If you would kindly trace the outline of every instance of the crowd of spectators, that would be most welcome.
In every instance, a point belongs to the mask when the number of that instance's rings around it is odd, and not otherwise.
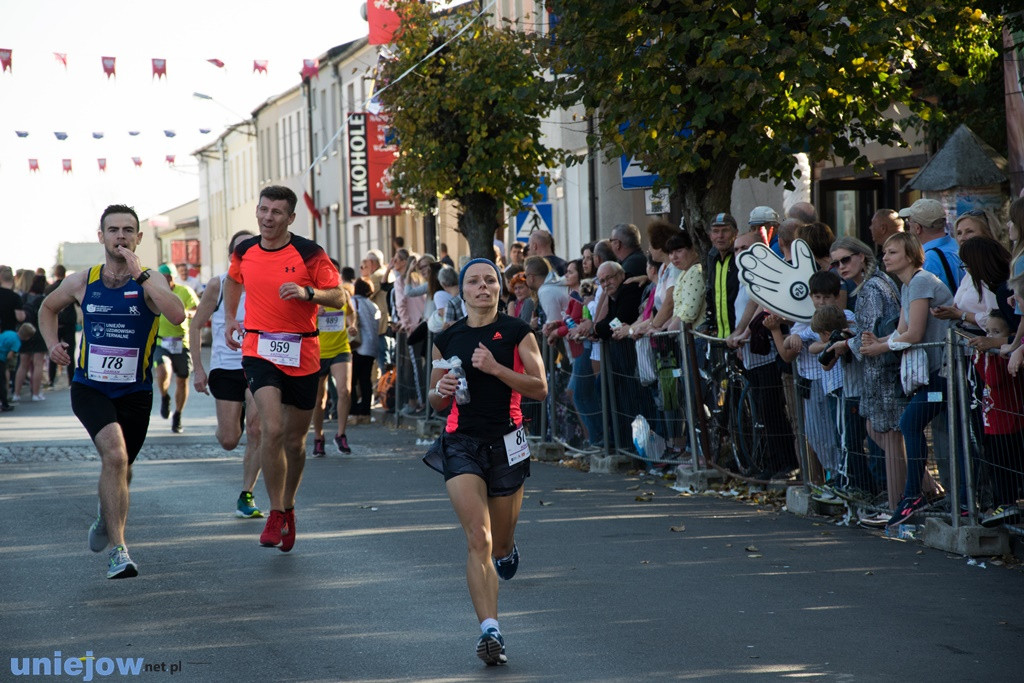
[[[605,425],[617,425],[618,449],[630,450],[630,421],[642,414],[668,445],[663,457],[676,458],[690,445],[680,422],[683,391],[678,372],[666,376],[665,369],[681,363],[678,332],[684,323],[697,332],[699,365],[715,363],[715,354],[734,354],[753,397],[754,451],[737,473],[755,480],[805,480],[821,501],[863,500],[862,523],[873,526],[900,524],[924,508],[949,505],[951,451],[959,471],[961,513],[966,515],[963,468],[972,467],[975,502],[986,526],[1018,522],[1024,489],[1024,396],[1021,303],[1024,298],[1024,198],[1012,202],[1005,226],[991,210],[968,209],[950,221],[941,202],[925,198],[899,210],[878,209],[865,231],[873,245],[853,235],[837,236],[808,203],[797,204],[782,217],[772,207],[756,207],[743,226],[727,211],[711,216],[706,233],[712,245],[703,261],[689,233],[661,220],[648,224],[644,241],[637,226],[614,225],[606,239],[583,246],[579,259],[566,262],[564,277],[555,268],[549,239],[530,239],[522,272],[512,265],[507,272],[510,313],[528,319],[554,350],[569,379],[567,390],[590,446],[605,446]],[[806,283],[816,312],[809,324],[787,320],[753,301],[739,274],[738,257],[759,242],[790,262],[794,240],[803,239],[812,254],[816,271]],[[970,390],[971,419],[947,414],[946,398],[952,379],[945,346],[951,326]],[[969,454],[948,441],[949,419],[968,435]],[[801,472],[799,454],[805,444],[808,457],[806,471]],[[601,400],[614,393],[614,410]],[[601,371],[611,375],[603,390]],[[692,414],[707,415],[705,405]]]

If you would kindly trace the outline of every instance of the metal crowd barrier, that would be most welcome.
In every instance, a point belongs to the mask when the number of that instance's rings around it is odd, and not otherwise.
[[[787,373],[774,362],[751,370],[743,367],[723,341],[685,328],[653,335],[656,380],[637,363],[639,345],[633,340],[594,342],[600,350],[599,372],[590,405],[600,405],[600,415],[581,412],[573,395],[572,374],[586,365],[571,357],[562,341],[552,347],[540,340],[550,389],[544,407],[533,408],[530,435],[536,440],[559,443],[576,456],[618,454],[652,467],[682,465],[693,469],[710,467],[758,484],[778,474],[792,475],[788,485],[802,485],[813,493],[837,490],[853,511],[885,515],[898,500],[888,500],[885,452],[870,439],[851,397],[826,397],[827,411],[807,413]],[[988,407],[991,414],[1019,424],[1021,429],[1008,433],[985,435],[981,416],[990,397],[967,352],[966,335],[953,328],[946,341],[914,345],[910,348],[943,347],[947,390],[935,398],[946,406],[925,430],[928,453],[923,483],[929,488],[929,477],[941,483],[945,501],[931,505],[919,514],[947,519],[952,527],[977,524],[982,515],[1001,505],[1024,503],[1024,407],[1024,373],[1001,388],[1011,398],[1009,407]],[[667,449],[658,456],[641,458],[633,443],[631,423],[640,414],[663,441]],[[604,439],[592,441],[587,423],[600,426]],[[821,461],[827,463],[837,478],[823,482]],[[1024,534],[1020,521],[1004,525],[1013,533]],[[910,398],[898,391],[900,414]],[[863,486],[867,472],[867,490],[852,486],[853,481]],[[892,381],[899,382],[898,368]]]

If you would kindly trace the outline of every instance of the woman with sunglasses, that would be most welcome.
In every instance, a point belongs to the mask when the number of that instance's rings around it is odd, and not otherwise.
[[[840,277],[857,284],[850,297],[855,301],[855,335],[847,340],[837,342],[830,348],[844,359],[844,401],[848,419],[854,414],[864,421],[867,433],[884,452],[889,508],[894,511],[901,498],[906,471],[906,452],[898,424],[906,402],[902,395],[898,369],[881,357],[862,354],[862,333],[875,331],[875,321],[895,318],[900,312],[900,300],[897,286],[887,274],[878,268],[874,250],[862,241],[852,237],[841,237],[832,242],[830,254]],[[863,437],[858,438],[848,421],[846,449],[854,459],[848,463],[852,485],[872,491],[870,469],[861,454]]]

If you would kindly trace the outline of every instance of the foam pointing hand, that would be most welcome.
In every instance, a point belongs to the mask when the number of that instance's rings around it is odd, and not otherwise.
[[[803,240],[795,240],[792,245],[792,264],[783,260],[762,243],[754,244],[740,254],[737,261],[741,281],[745,283],[751,298],[772,312],[790,320],[808,322],[813,318],[814,309],[807,282],[811,275],[815,272],[816,264],[809,247]]]

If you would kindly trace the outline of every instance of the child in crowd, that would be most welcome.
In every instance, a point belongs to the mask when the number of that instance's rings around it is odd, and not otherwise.
[[[982,415],[984,428],[983,447],[985,458],[992,466],[994,511],[982,520],[982,525],[988,527],[1019,522],[1022,515],[1016,501],[1022,496],[1020,474],[1024,469],[1024,380],[1024,376],[1011,377],[1007,369],[1007,360],[994,353],[978,353],[975,362],[978,376],[984,380]],[[1010,333],[1010,327],[1002,312],[993,309],[985,324],[987,336],[1006,338]]]
[[[835,418],[840,439],[840,461],[838,486],[866,499],[879,490],[879,482],[875,481],[870,469],[864,446],[867,435],[863,420],[856,411],[860,402],[856,399],[846,400],[847,386],[856,397],[859,393],[856,381],[862,381],[858,362],[847,355],[840,362],[837,354],[828,351],[835,343],[853,336],[853,327],[856,321],[852,311],[833,305],[824,305],[816,310],[811,322],[811,329],[819,335],[820,341],[811,344],[809,350],[813,353],[817,352],[819,362],[826,371],[823,388],[829,407],[829,413]],[[888,515],[879,513],[870,521],[879,526],[888,520]],[[841,373],[827,372],[841,366]]]
[[[788,363],[795,359],[799,396],[804,399],[805,429],[808,441],[824,471],[822,479],[826,485],[838,484],[837,473],[842,463],[839,436],[834,412],[830,411],[824,387],[835,388],[842,386],[842,370],[839,364],[826,371],[818,361],[817,354],[826,347],[817,333],[812,330],[810,324],[798,322],[793,325],[789,336],[782,340],[780,330],[774,324],[770,326],[782,359]],[[809,278],[808,284],[815,309],[837,305],[841,286],[841,278],[829,271],[819,271]],[[839,499],[830,493],[818,498],[831,502]]]

